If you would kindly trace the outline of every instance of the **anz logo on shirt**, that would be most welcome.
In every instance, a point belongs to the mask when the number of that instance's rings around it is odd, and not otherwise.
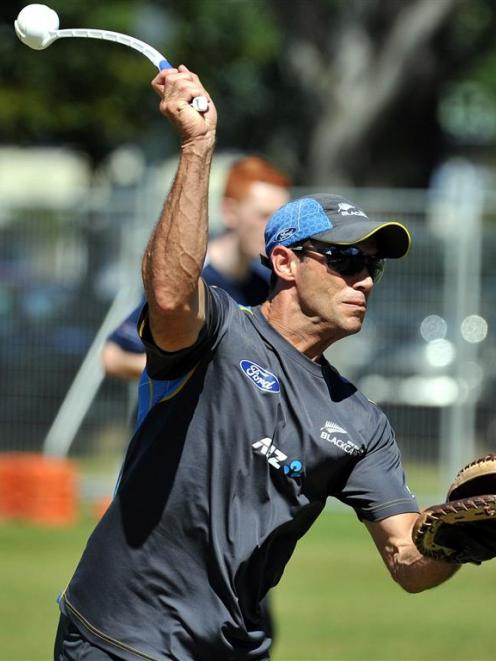
[[[301,478],[303,475],[303,465],[301,461],[297,459],[286,461],[289,458],[273,444],[271,438],[267,437],[253,443],[252,446],[256,453],[266,458],[269,464],[279,470],[282,470],[285,475],[292,478]]]

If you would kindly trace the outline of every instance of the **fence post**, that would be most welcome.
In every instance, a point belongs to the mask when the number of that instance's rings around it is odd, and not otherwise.
[[[475,420],[477,397],[467,384],[467,371],[477,360],[478,344],[466,341],[462,333],[462,323],[470,315],[479,315],[480,297],[482,227],[482,218],[484,199],[484,171],[464,159],[455,158],[445,163],[436,174],[432,195],[431,220],[433,232],[442,242],[444,253],[444,316],[448,324],[448,339],[452,342],[455,358],[450,368],[453,377],[458,386],[458,396],[453,404],[444,408],[441,415],[440,471],[443,484],[449,484],[462,466],[476,456],[476,438]]]
[[[126,286],[119,290],[102,323],[67,393],[49,430],[44,440],[43,447],[43,454],[63,457],[67,455],[77,433],[92,402],[104,378],[100,354],[104,341],[117,324],[123,320],[139,299],[139,288]]]

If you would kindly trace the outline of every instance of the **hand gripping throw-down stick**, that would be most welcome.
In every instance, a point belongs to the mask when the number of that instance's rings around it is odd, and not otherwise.
[[[118,43],[134,49],[142,53],[160,70],[171,68],[173,67],[162,54],[144,42],[124,34],[106,30],[86,28],[70,29],[59,29],[59,17],[54,10],[43,4],[29,4],[22,9],[14,23],[16,34],[24,44],[35,50],[44,50],[57,39],[70,37],[98,39]],[[194,98],[191,105],[199,112],[205,112],[208,108],[208,99],[202,96]]]

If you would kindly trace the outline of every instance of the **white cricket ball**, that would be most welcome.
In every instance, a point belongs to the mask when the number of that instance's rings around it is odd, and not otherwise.
[[[28,46],[36,50],[41,50],[47,47],[53,40],[53,32],[57,31],[59,27],[59,18],[56,12],[47,6],[42,4],[30,4],[23,8],[20,12],[14,24],[17,35],[22,42]]]

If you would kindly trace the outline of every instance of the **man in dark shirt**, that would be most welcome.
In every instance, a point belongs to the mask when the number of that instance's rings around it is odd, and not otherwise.
[[[244,305],[258,305],[267,299],[270,270],[261,264],[260,255],[264,250],[264,228],[271,214],[288,201],[290,181],[289,177],[260,156],[246,156],[237,160],[231,165],[227,174],[222,201],[222,213],[225,230],[222,234],[209,242],[206,261],[202,273],[203,280],[209,285],[222,288],[238,303]],[[107,376],[132,381],[139,379],[146,363],[145,348],[137,331],[137,322],[145,300],[109,335],[102,350],[102,363]],[[267,597],[262,603],[267,629],[274,640],[274,625]],[[136,417],[134,390],[131,394],[132,412],[131,416],[133,429]]]
[[[55,651],[57,659],[87,659],[268,660],[270,642],[259,605],[267,591],[278,582],[299,538],[308,530],[331,496],[351,506],[367,527],[392,577],[406,590],[414,593],[438,585],[455,573],[457,565],[421,557],[410,539],[419,512],[415,500],[406,485],[394,434],[385,415],[327,362],[323,353],[332,343],[361,330],[370,292],[382,273],[384,258],[399,258],[409,250],[410,233],[399,222],[374,222],[349,201],[334,195],[310,195],[289,203],[273,214],[265,229],[265,250],[272,272],[270,297],[259,307],[240,306],[221,289],[207,286],[201,277],[208,236],[207,196],[217,117],[213,101],[202,115],[188,105],[195,96],[209,96],[196,75],[181,67],[159,73],[152,84],[161,98],[160,109],[181,136],[181,155],[176,178],[142,260],[147,303],[139,321],[139,331],[147,351],[147,368],[140,385],[138,424],[128,450],[114,500],[90,538],[75,573],[60,601],[62,613]]]

